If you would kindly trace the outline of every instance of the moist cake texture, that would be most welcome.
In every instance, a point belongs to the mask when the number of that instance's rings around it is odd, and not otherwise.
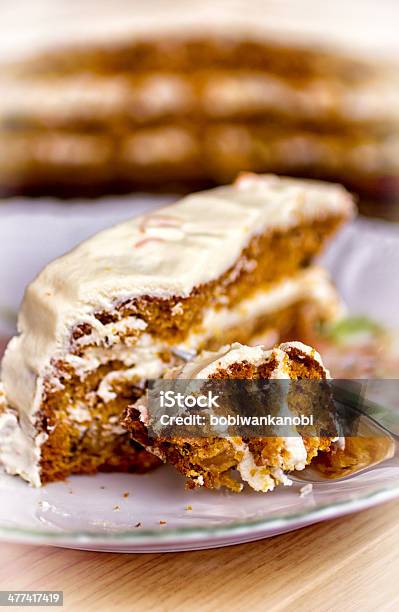
[[[148,401],[144,396],[128,409],[122,422],[132,436],[163,461],[173,464],[187,479],[189,488],[202,485],[213,490],[224,486],[235,491],[241,491],[245,482],[254,490],[263,492],[272,491],[277,484],[291,485],[287,471],[304,469],[318,453],[330,451],[337,438],[306,434],[293,427],[291,435],[282,437],[254,437],[244,438],[228,431],[223,437],[166,437],[148,435],[147,427],[149,422]],[[187,364],[167,373],[164,377],[185,380],[222,380],[235,379],[258,380],[292,380],[315,379],[321,381],[329,378],[329,373],[324,367],[319,354],[313,349],[299,342],[288,342],[269,350],[261,346],[250,347],[237,343],[222,348],[217,352],[204,352]],[[289,388],[284,390],[284,404],[289,415]],[[239,475],[239,481],[232,476],[236,470]],[[326,401],[325,411],[331,408]],[[266,412],[266,406],[260,406]]]
[[[300,322],[311,312],[315,320],[331,317],[338,307],[338,300],[324,273],[310,265],[327,239],[353,212],[353,201],[341,186],[265,176],[243,175],[234,185],[192,195],[175,204],[102,232],[46,267],[27,290],[19,317],[19,334],[9,343],[2,365],[2,375],[8,406],[2,415],[4,421],[12,413],[12,419],[0,433],[0,444],[8,472],[19,474],[36,486],[75,473],[91,473],[98,469],[147,470],[158,461],[132,442],[119,422],[121,415],[142,393],[147,379],[160,377],[166,369],[181,363],[181,356],[236,339],[247,342],[260,333],[271,331],[274,342],[280,338],[300,337]],[[13,454],[12,449],[17,438],[19,451]]]

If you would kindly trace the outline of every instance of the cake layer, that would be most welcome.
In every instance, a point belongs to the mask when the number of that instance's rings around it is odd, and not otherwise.
[[[202,348],[216,348],[228,342],[239,341],[243,338],[247,339],[268,331],[277,333],[272,344],[285,337],[296,337],[295,332],[303,335],[308,311],[313,321],[332,321],[342,315],[344,308],[327,272],[319,267],[311,266],[267,287],[257,289],[246,298],[229,307],[209,308],[203,312],[201,324],[199,330],[193,329],[178,347],[182,351],[195,352]]]
[[[255,333],[277,328],[277,334],[287,332],[308,304],[317,304],[318,319],[325,317],[334,300],[334,293],[317,270],[304,270],[337,226],[353,214],[353,204],[349,195],[339,186],[265,176],[243,175],[235,185],[189,196],[176,204],[124,223],[99,234],[48,266],[27,289],[19,319],[19,335],[9,343],[2,365],[2,377],[10,408],[17,411],[32,457],[31,472],[22,471],[24,476],[35,483],[62,477],[73,471],[89,471],[110,465],[113,449],[122,443],[118,420],[122,410],[140,394],[146,379],[160,376],[167,367],[179,361],[173,351],[193,350],[220,342],[226,334],[242,326],[243,341],[250,340]],[[40,458],[36,451],[40,436]]]
[[[375,72],[375,66],[358,58],[318,47],[313,48],[303,44],[286,44],[266,37],[267,33],[260,33],[254,30],[246,37],[240,31],[227,35],[220,32],[212,32],[206,36],[193,32],[191,28],[186,36],[175,30],[170,33],[159,33],[151,37],[140,35],[136,31],[134,38],[110,44],[97,44],[70,46],[44,53],[10,66],[12,71],[24,75],[40,74],[54,75],[75,73],[77,66],[81,71],[105,74],[120,72],[144,72],[157,70],[190,72],[197,69],[205,69],[211,66],[220,69],[253,68],[296,78],[323,77],[328,74],[340,80],[358,82],[372,77]]]
[[[321,451],[329,451],[333,438],[306,435],[293,427],[291,435],[282,437],[256,437],[244,439],[227,429],[221,437],[207,435],[166,438],[147,434],[147,427],[150,423],[148,400],[144,396],[126,411],[123,424],[140,443],[164,461],[172,464],[187,478],[189,486],[205,486],[210,489],[225,486],[236,491],[242,490],[244,482],[257,491],[268,492],[278,484],[292,484],[285,472],[303,469]],[[216,352],[204,352],[188,363],[167,373],[164,378],[186,381],[227,380],[231,379],[260,380],[284,380],[309,379],[324,380],[330,376],[324,367],[319,354],[313,349],[299,342],[288,342],[268,351],[262,346],[251,347],[236,343],[224,347]],[[290,415],[293,409],[291,393],[288,385],[283,392],[279,414]],[[330,393],[323,395],[318,392],[318,397],[326,400],[325,413],[330,409]],[[272,408],[262,403],[262,397],[258,398],[264,415]],[[240,476],[241,483],[232,478],[232,470],[237,470]],[[303,388],[301,393],[311,395],[312,389]],[[220,393],[222,388],[215,385],[216,392]],[[208,383],[207,390],[212,388]]]
[[[359,130],[339,133],[314,131],[310,129],[276,125],[266,120],[252,122],[216,122],[209,124],[173,123],[134,130],[81,132],[53,130],[28,130],[2,131],[0,139],[0,191],[9,193],[21,191],[34,195],[46,192],[67,196],[83,193],[92,196],[107,191],[124,191],[153,188],[187,190],[191,186],[220,184],[230,182],[241,169],[259,172],[266,170],[279,173],[339,180],[359,192],[393,199],[398,189],[399,166],[397,161],[399,145],[398,130],[393,130],[375,135]]]

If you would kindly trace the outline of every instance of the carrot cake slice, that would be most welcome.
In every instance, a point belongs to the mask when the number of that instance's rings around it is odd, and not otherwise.
[[[271,332],[270,343],[289,337],[301,338],[300,324],[309,313],[317,321],[334,313],[339,300],[324,274],[310,265],[326,241],[344,221],[352,216],[354,208],[352,198],[341,186],[272,176],[243,175],[233,185],[191,195],[172,205],[105,230],[47,266],[27,289],[18,321],[19,334],[9,343],[2,364],[2,378],[9,408],[13,412],[15,428],[5,427],[0,433],[0,446],[13,448],[13,437],[24,441],[11,459],[8,453],[5,467],[9,472],[19,474],[36,486],[77,473],[90,473],[100,469],[149,469],[157,460],[137,446],[132,450],[130,437],[119,423],[123,411],[142,395],[146,380],[159,377],[169,368],[180,363],[182,357],[208,347],[218,347],[230,341],[251,342],[257,335]]]
[[[202,486],[212,489],[217,489],[224,486],[239,492],[245,483],[257,491],[268,492],[278,484],[291,485],[287,471],[304,469],[320,451],[329,452],[337,437],[320,436],[321,427],[316,425],[313,431],[289,426],[285,434],[277,437],[256,435],[244,438],[237,429],[226,428],[222,436],[207,436],[205,427],[198,429],[198,437],[191,435],[168,438],[149,433],[147,428],[155,413],[149,411],[148,397],[144,396],[128,409],[122,422],[135,440],[139,440],[146,448],[164,461],[172,464],[187,478],[189,487]],[[286,386],[278,397],[279,406],[275,415],[298,416],[298,395],[301,390],[301,406],[305,395],[311,402],[311,394],[318,398],[318,412],[325,413],[325,421],[333,419],[331,396],[328,387],[322,392],[320,382],[330,377],[318,353],[313,349],[299,342],[289,342],[269,350],[261,346],[247,346],[236,343],[223,347],[217,352],[204,352],[188,363],[166,374],[165,378],[172,378],[176,381],[214,381],[213,389],[227,396],[227,404],[238,401],[238,415],[247,396],[241,393],[234,397],[234,391],[217,385],[220,380],[241,379],[263,381],[316,379],[318,384],[300,390]],[[251,411],[257,405],[263,417],[272,407],[271,394],[263,393],[261,387],[255,387],[255,395],[251,394]],[[239,481],[232,476],[235,472],[239,474]],[[181,415],[181,408],[171,411]],[[336,434],[338,429],[332,421]]]

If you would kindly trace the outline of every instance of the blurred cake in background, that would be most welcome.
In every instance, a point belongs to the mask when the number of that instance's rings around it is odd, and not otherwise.
[[[50,54],[23,66],[17,75],[8,77],[0,104],[1,122],[0,158],[2,162],[0,179],[4,190],[41,193],[76,194],[155,188],[183,189],[227,182],[241,170],[269,171],[340,180],[355,190],[380,195],[389,195],[395,188],[398,142],[396,131],[399,119],[399,85],[386,72],[360,62],[319,51],[251,40],[222,38],[159,39],[106,48],[74,49]]]
[[[0,104],[0,188],[3,195],[12,194],[75,196],[147,190],[186,191],[230,182],[239,171],[269,172],[338,181],[368,199],[386,201],[395,199],[399,190],[399,80],[397,68],[386,63],[354,58],[355,54],[322,49],[310,42],[273,37],[254,31],[224,28],[209,31],[171,33],[158,27],[156,33],[143,29],[122,38],[105,41],[91,40],[50,49],[2,69]],[[267,11],[265,7],[261,15],[266,23]]]

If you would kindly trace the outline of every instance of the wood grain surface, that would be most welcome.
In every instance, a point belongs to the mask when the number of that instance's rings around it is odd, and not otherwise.
[[[391,502],[382,506],[262,541],[219,549],[194,552],[143,555],[99,553],[3,543],[0,548],[0,589],[53,589],[64,591],[64,609],[71,611],[101,611],[249,610],[312,612],[374,612],[399,611],[399,502]]]

